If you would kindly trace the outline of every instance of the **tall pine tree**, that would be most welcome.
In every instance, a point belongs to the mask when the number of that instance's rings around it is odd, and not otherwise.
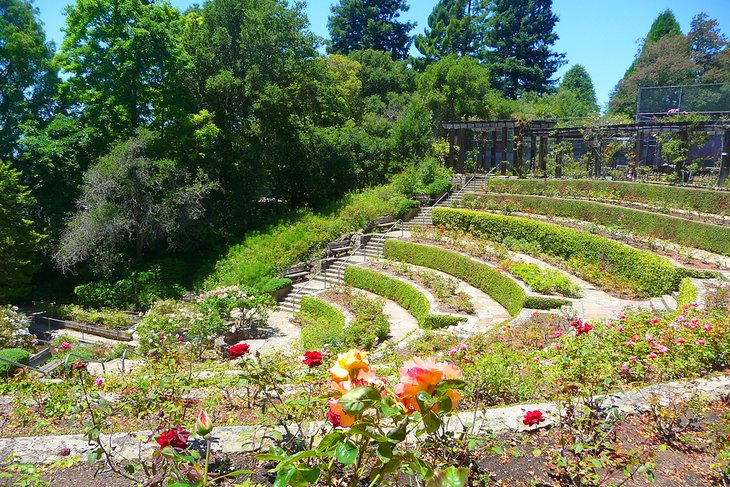
[[[412,42],[409,33],[416,23],[397,21],[402,12],[407,12],[409,8],[405,0],[340,0],[338,4],[331,7],[332,14],[327,21],[331,39],[328,46],[328,53],[348,54],[352,51],[368,49],[389,52],[394,59],[405,59],[408,55],[408,51]]]
[[[486,42],[491,51],[492,70],[495,86],[499,88],[505,96],[515,99],[523,92],[531,91],[541,93],[548,91],[554,83],[552,76],[564,62],[564,54],[553,52],[551,48],[558,38],[554,30],[558,18],[551,10],[552,0],[493,0],[490,5],[491,15],[486,37]]]
[[[414,40],[416,48],[423,54],[428,61],[436,61],[444,57],[454,54],[461,56],[470,55],[479,59],[484,59],[484,35],[487,15],[484,1],[478,0],[440,0],[428,18],[428,25],[423,34],[416,36]]]

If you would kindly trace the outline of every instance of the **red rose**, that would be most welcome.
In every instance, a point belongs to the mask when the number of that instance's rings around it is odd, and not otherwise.
[[[187,446],[190,433],[180,427],[176,427],[162,432],[156,440],[161,449],[169,446],[176,450],[184,450]]]
[[[304,357],[302,360],[303,363],[311,368],[313,368],[321,365],[323,356],[320,352],[316,351],[309,351],[304,353]]]
[[[250,349],[250,345],[246,343],[241,343],[234,345],[229,348],[229,356],[232,358],[237,358],[249,353]]]
[[[331,410],[327,413],[327,418],[333,425],[333,426],[337,427],[341,426],[341,419],[340,415],[335,412]]]
[[[524,425],[529,426],[536,425],[545,421],[545,418],[542,412],[538,410],[532,411],[527,411],[524,416],[522,421]]]

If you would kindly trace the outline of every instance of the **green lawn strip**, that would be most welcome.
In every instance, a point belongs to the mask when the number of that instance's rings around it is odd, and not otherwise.
[[[470,232],[481,238],[501,242],[508,237],[524,240],[538,244],[543,252],[549,255],[566,260],[575,259],[600,265],[608,273],[619,276],[633,286],[637,291],[649,296],[659,296],[670,293],[678,289],[681,279],[691,274],[691,271],[680,268],[663,258],[593,234],[529,219],[468,210],[445,208],[436,208],[433,212],[433,223],[451,228],[456,227]]]
[[[466,319],[462,317],[444,315],[430,314],[431,306],[426,296],[413,285],[375,271],[354,266],[350,266],[345,269],[344,278],[346,283],[354,287],[368,291],[394,301],[414,316],[423,329],[440,328],[456,325]]]
[[[540,196],[514,195],[494,195],[490,194],[481,196],[478,205],[490,209],[518,208],[522,213],[527,211],[542,215],[569,218],[596,223],[611,227],[618,227],[637,234],[649,235],[695,248],[730,256],[730,228],[716,225],[698,222],[647,211],[615,206],[608,204]]]
[[[430,268],[449,274],[481,290],[501,305],[514,317],[523,308],[526,297],[526,293],[515,281],[496,270],[459,253],[431,246],[389,239],[385,242],[383,250],[385,258]]]

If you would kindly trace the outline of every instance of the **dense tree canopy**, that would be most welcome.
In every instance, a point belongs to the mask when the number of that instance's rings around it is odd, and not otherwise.
[[[22,125],[27,121],[46,117],[51,106],[51,91],[56,80],[55,71],[50,63],[54,48],[46,42],[42,28],[36,17],[37,13],[29,0],[0,0],[0,158],[7,159],[15,155]]]
[[[576,109],[577,114],[565,116],[581,116],[596,115],[598,112],[598,108],[594,86],[590,76],[582,65],[576,64],[569,69],[564,75],[558,89],[558,94],[571,93],[580,107]]]
[[[405,0],[339,0],[339,2],[331,7],[332,14],[327,21],[331,39],[328,45],[328,52],[346,54],[356,50],[362,50],[366,49],[389,52],[394,59],[406,59],[412,41],[409,34],[415,23],[398,21],[400,14],[408,11],[409,7]]]
[[[31,278],[39,263],[38,253],[41,237],[34,229],[33,222],[28,219],[33,200],[27,188],[20,183],[20,172],[11,168],[9,164],[0,161],[0,270],[0,303],[6,303],[11,299],[24,296],[28,291]]]
[[[491,68],[496,87],[509,98],[516,98],[523,92],[532,91],[542,93],[549,91],[554,82],[551,77],[564,62],[565,55],[550,50],[558,37],[554,30],[558,18],[552,11],[552,0],[493,0],[490,4],[491,15],[486,36],[486,43],[490,49]]]
[[[416,47],[428,61],[434,61],[453,54],[464,56],[472,56],[482,60],[485,55],[484,35],[486,27],[487,12],[484,0],[439,0],[427,20],[428,25],[423,34],[416,36],[414,40]]]

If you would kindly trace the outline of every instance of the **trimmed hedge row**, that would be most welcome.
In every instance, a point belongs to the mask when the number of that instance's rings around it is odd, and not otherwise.
[[[542,215],[572,218],[585,221],[589,221],[608,226],[617,226],[639,234],[650,235],[684,245],[725,255],[730,255],[730,227],[725,227],[693,221],[661,214],[598,203],[579,200],[566,200],[557,198],[519,195],[506,197],[498,195],[485,195],[480,198],[479,204],[491,208],[501,208],[507,205],[516,205],[521,211],[528,210]]]
[[[309,296],[303,296],[300,305],[300,313],[307,319],[303,320],[301,335],[301,341],[304,348],[309,350],[318,349],[327,344],[331,345],[337,343],[342,340],[343,331],[345,326],[345,315],[333,306],[326,302],[315,297]]]
[[[588,262],[601,263],[607,272],[621,277],[641,292],[649,296],[659,296],[670,293],[678,289],[681,279],[687,275],[685,271],[660,257],[619,243],[600,236],[555,225],[523,218],[492,214],[478,211],[444,208],[435,208],[432,215],[434,224],[460,228],[468,231],[477,232],[486,239],[501,242],[507,237],[526,240],[538,244],[544,253],[566,260],[573,258]]]
[[[730,215],[730,192],[718,191],[640,183],[596,180],[553,180],[505,179],[491,178],[487,185],[489,191],[502,193],[523,194],[569,197],[585,197],[635,202],[655,206],[723,215]]]
[[[525,308],[530,309],[547,310],[559,308],[563,306],[571,304],[571,301],[566,300],[557,298],[546,297],[538,296],[527,296],[524,306]]]
[[[430,314],[430,304],[427,298],[415,286],[372,270],[353,266],[349,266],[345,269],[344,278],[345,282],[354,287],[366,290],[392,300],[411,313],[416,319],[421,327],[427,329],[448,327],[456,325],[465,319],[455,316]]]
[[[436,247],[389,239],[384,243],[383,252],[385,258],[439,270],[462,280],[486,293],[506,309],[513,317],[523,308],[526,297],[526,293],[515,281],[486,265],[475,261],[458,253]]]

